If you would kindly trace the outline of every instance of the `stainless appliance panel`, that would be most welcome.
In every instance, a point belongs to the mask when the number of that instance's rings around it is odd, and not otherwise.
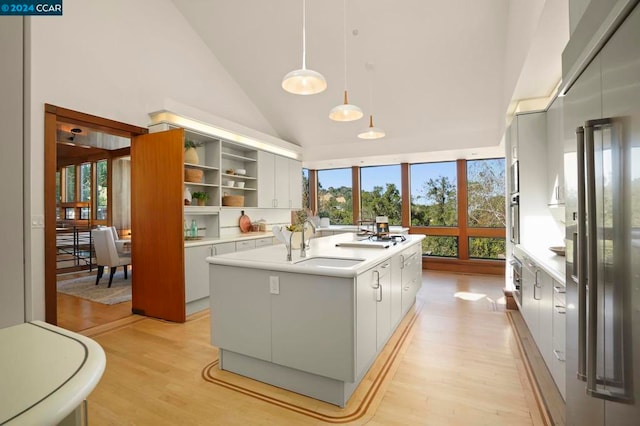
[[[567,264],[567,425],[628,426],[640,424],[640,46],[640,7],[636,7],[571,89],[565,99],[565,161]],[[579,193],[581,177],[584,183],[583,206],[579,208]],[[575,128],[584,125],[584,139],[575,136]],[[581,338],[580,328],[586,328],[585,337]],[[577,152],[580,145],[585,152]]]

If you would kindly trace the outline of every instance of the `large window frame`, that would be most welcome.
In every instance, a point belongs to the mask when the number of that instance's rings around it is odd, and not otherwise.
[[[506,239],[506,229],[502,227],[491,228],[483,227],[472,227],[468,225],[468,202],[467,161],[476,161],[472,160],[458,159],[456,164],[458,226],[411,226],[410,163],[401,163],[401,172],[402,226],[408,228],[410,234],[422,234],[426,236],[443,237],[456,237],[458,241],[458,257],[448,257],[423,256],[423,269],[429,269],[492,274],[499,275],[504,273],[505,259],[486,259],[474,258],[470,256],[469,238],[493,238]],[[352,166],[353,215],[351,224],[357,224],[360,217],[360,196],[361,191],[360,178],[360,167]],[[317,174],[318,170],[309,170],[309,174],[311,205],[311,212],[317,212],[318,200]]]

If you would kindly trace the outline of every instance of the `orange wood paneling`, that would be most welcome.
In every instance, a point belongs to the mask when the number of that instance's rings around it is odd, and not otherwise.
[[[56,128],[56,115],[46,111],[45,117],[44,152],[44,189],[45,195],[44,204],[45,264],[45,321],[51,324],[57,325],[57,301],[56,268],[57,251],[56,244]]]
[[[411,207],[410,184],[410,180],[409,163],[401,163],[401,198],[402,202],[401,217],[401,223],[403,227],[411,227]]]
[[[471,273],[478,274],[499,275],[503,276],[505,272],[505,261],[489,260],[478,260],[472,259],[464,260],[452,258],[423,257],[423,269],[433,270],[448,271],[460,273]]]
[[[458,224],[460,232],[458,238],[458,253],[460,261],[469,259],[468,244],[467,221],[468,221],[467,202],[468,198],[467,193],[467,183],[466,160],[456,160],[457,172],[457,183],[458,187],[457,192]]]
[[[184,252],[183,217],[184,129],[176,129],[169,131],[138,136],[132,139],[131,156],[131,203],[132,261],[136,269],[132,274],[134,281],[132,296],[132,307],[134,312],[171,321],[185,322]]]
[[[313,215],[317,215],[318,211],[318,189],[317,170],[313,169],[308,169],[309,176],[309,195],[310,209]]]
[[[361,186],[360,177],[360,168],[357,166],[352,166],[351,171],[352,169],[352,223],[357,224],[360,219],[360,206],[361,202],[360,197],[360,190]]]

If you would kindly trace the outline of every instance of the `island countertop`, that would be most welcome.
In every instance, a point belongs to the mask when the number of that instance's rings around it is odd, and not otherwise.
[[[212,264],[278,271],[341,277],[354,277],[399,252],[415,244],[419,244],[425,235],[405,235],[406,241],[394,243],[390,242],[388,248],[370,247],[345,247],[339,245],[345,243],[360,242],[361,238],[352,233],[345,233],[331,236],[311,239],[310,247],[306,252],[306,258],[321,257],[344,259],[363,259],[359,263],[350,267],[307,266],[302,261],[306,259],[300,257],[300,249],[292,249],[292,260],[287,262],[287,249],[284,244],[269,246],[246,251],[225,254],[206,258],[207,262]]]

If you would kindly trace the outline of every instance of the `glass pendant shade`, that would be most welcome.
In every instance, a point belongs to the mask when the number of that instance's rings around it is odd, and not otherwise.
[[[363,112],[358,106],[352,105],[348,103],[348,98],[347,89],[344,92],[344,103],[335,107],[330,110],[329,118],[335,121],[340,121],[344,122],[357,120],[363,117]]]
[[[311,95],[319,93],[325,90],[327,86],[325,78],[319,73],[309,69],[304,68],[292,71],[285,75],[282,81],[282,88],[286,91],[294,94],[305,95]]]
[[[325,90],[327,86],[325,78],[318,72],[306,68],[306,0],[303,0],[303,45],[302,68],[289,72],[283,79],[281,85],[284,90],[293,94],[304,95],[311,95],[319,93]]]
[[[358,137],[362,139],[378,139],[384,137],[386,134],[383,129],[374,127],[372,114],[371,116],[370,114],[369,127],[365,129],[358,134]]]

